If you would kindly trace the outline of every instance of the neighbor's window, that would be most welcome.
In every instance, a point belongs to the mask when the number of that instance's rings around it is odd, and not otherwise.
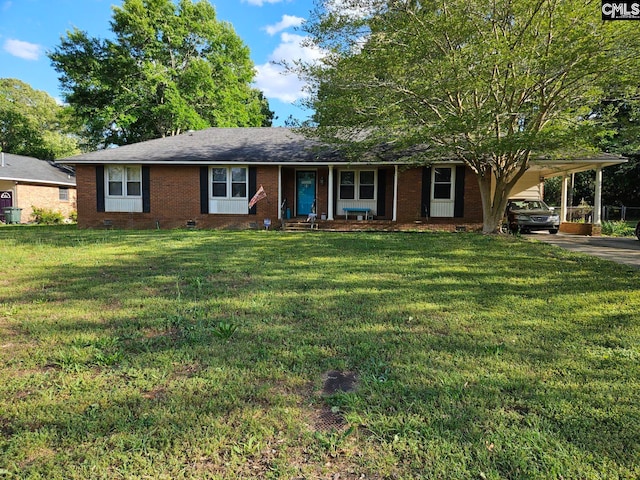
[[[62,201],[69,201],[69,189],[66,187],[59,187],[59,200]]]
[[[216,167],[212,169],[212,197],[217,198],[247,198],[247,190],[248,192],[247,182],[248,176],[246,167]]]
[[[142,191],[141,184],[142,178],[140,166],[111,166],[107,168],[108,188],[107,195],[113,197],[140,197]]]
[[[340,172],[340,199],[369,200],[375,199],[375,171],[371,170],[364,170],[360,171],[344,171]]]

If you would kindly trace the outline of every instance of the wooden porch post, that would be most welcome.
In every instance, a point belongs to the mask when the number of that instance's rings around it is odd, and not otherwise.
[[[278,208],[277,206],[278,212],[278,219],[281,220],[283,219],[282,214],[281,207],[283,199],[282,198],[282,165],[279,165],[278,170]]]
[[[592,221],[594,225],[601,225],[601,218],[602,204],[601,193],[603,176],[601,167],[596,168],[595,194],[594,197],[594,204],[593,217]]]
[[[328,213],[327,220],[334,221],[334,182],[333,178],[334,170],[334,166],[329,164],[328,169]]]
[[[561,201],[560,222],[567,222],[567,211],[568,191],[568,187],[569,177],[565,174],[562,179],[561,190]]]
[[[398,165],[395,165],[394,172],[394,180],[393,203],[393,212],[392,221],[397,221],[397,214],[398,192]]]

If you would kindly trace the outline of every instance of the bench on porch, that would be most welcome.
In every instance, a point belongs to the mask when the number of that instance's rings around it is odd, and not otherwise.
[[[369,217],[374,218],[371,214],[371,209],[369,208],[355,207],[344,207],[343,210],[345,213],[345,217],[347,221],[348,219],[349,213],[353,213],[357,214],[359,213],[363,213],[366,221]]]

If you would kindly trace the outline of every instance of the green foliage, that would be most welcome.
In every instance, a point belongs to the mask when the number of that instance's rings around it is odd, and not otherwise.
[[[630,22],[602,22],[594,12],[594,1],[505,1],[464,0],[429,2],[370,1],[342,3],[326,0],[306,26],[316,45],[329,52],[320,65],[304,65],[299,72],[317,87],[311,102],[319,128],[308,133],[349,149],[356,160],[395,154],[406,155],[421,163],[451,159],[461,160],[477,172],[483,197],[484,231],[491,232],[498,228],[511,188],[527,169],[532,156],[569,157],[594,150],[593,139],[605,137],[611,127],[590,114],[609,86],[633,84],[640,59],[640,38]]]
[[[111,144],[122,145],[208,127],[269,126],[273,115],[261,93],[250,86],[255,76],[248,49],[228,23],[217,20],[213,6],[207,1],[182,0],[175,3],[170,0],[125,0],[121,6],[114,7],[112,26],[115,40],[106,40],[89,37],[87,33],[76,29],[67,33],[59,45],[50,55],[54,67],[60,74],[66,101],[72,106],[75,117],[84,127],[83,139],[89,148],[103,147]]]
[[[166,478],[203,479],[237,478],[536,479],[640,479],[638,423],[640,409],[640,272],[636,269],[516,237],[441,233],[324,233],[317,235],[271,232],[77,230],[74,226],[5,227],[0,249],[0,477],[57,479]],[[352,371],[357,377],[356,390],[326,396],[322,392],[327,371]],[[220,323],[240,326],[230,341],[219,341],[215,332]]]
[[[75,137],[69,134],[69,125],[65,108],[58,105],[55,100],[45,92],[35,90],[20,80],[4,78],[0,80],[0,150],[9,153],[28,156],[43,159],[53,159],[72,155],[79,152]]]
[[[604,221],[601,226],[603,235],[614,236],[619,237],[630,236],[634,236],[634,226],[630,225],[624,221]]]
[[[217,326],[213,332],[215,336],[222,340],[229,340],[237,330],[238,326],[232,323],[228,322],[220,321]]]
[[[32,212],[34,219],[35,223],[39,224],[52,225],[60,224],[64,223],[65,219],[62,213],[45,208],[36,207],[32,206]]]

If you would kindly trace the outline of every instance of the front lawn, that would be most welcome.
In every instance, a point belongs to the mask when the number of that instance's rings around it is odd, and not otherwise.
[[[0,229],[0,478],[77,479],[281,478],[286,479],[587,479],[640,478],[640,270],[516,238],[444,233],[315,233],[184,231],[78,231],[73,227],[12,226]],[[326,392],[328,371],[356,376],[354,391]]]

